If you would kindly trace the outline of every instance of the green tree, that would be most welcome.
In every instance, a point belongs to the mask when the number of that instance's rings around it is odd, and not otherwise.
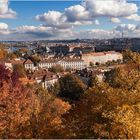
[[[60,97],[63,97],[67,99],[73,101],[71,100],[75,100],[79,98],[81,94],[83,94],[86,88],[85,84],[75,75],[71,74],[69,74],[59,79],[60,87],[60,94],[59,92]]]
[[[51,91],[55,96],[58,96],[60,92],[60,83],[58,82],[56,82],[52,88]]]
[[[91,61],[89,65],[92,67],[94,67],[94,63],[92,62]]]
[[[98,62],[95,63],[96,66],[100,66],[101,64]]]
[[[93,76],[93,75],[89,78],[88,82],[88,86],[91,87],[96,86],[98,83],[98,77],[97,76]]]
[[[71,72],[72,70],[70,67],[66,68],[65,72],[66,71],[67,72]]]
[[[31,56],[30,58],[32,62],[34,62],[35,65],[37,65],[41,60],[39,56]]]
[[[53,67],[49,68],[49,71],[56,73],[59,73],[64,71],[63,67],[60,65],[54,65],[56,66],[51,66]]]

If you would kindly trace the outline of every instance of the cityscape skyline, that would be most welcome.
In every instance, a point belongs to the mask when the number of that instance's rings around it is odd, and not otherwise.
[[[92,1],[92,0],[79,1],[73,0],[75,1],[38,1],[16,1],[0,0],[0,40],[38,40],[43,39],[41,40],[58,39],[77,39],[75,38],[84,39],[90,39],[95,38],[100,39],[104,39],[121,37],[123,32],[125,37],[140,37],[140,23],[139,25],[140,17],[140,10],[139,8],[140,2],[136,1],[116,0],[105,0],[107,1],[100,0],[96,0]]]

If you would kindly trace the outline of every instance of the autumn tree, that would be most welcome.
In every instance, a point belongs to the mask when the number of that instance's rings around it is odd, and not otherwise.
[[[2,66],[0,66],[0,79],[1,83],[0,88],[0,109],[1,107],[0,116],[0,137],[3,138],[19,138],[23,132],[24,131],[19,129],[29,120],[31,112],[37,113],[38,112],[34,110],[33,111],[34,107],[39,108],[39,103],[34,101],[36,101],[36,98],[34,93],[29,89],[26,88],[22,86],[18,80],[16,73],[11,73],[10,71],[6,69]]]
[[[21,48],[20,50],[19,48],[19,53],[23,54],[28,52],[28,49],[26,48]]]
[[[64,71],[63,67],[60,65],[54,65],[56,66],[51,66],[53,67],[49,68],[49,71],[56,73],[59,73]]]
[[[89,76],[88,85],[90,87],[96,86],[97,83],[98,85],[98,77],[93,75],[90,77]]]
[[[35,56],[30,56],[29,59],[33,62],[34,62],[35,65],[37,65],[41,60],[39,56],[33,55]]]
[[[58,82],[54,83],[54,84],[50,91],[56,96],[58,96],[60,92],[60,84],[61,83]]]
[[[121,68],[119,69],[115,69],[106,75],[106,82],[104,82],[94,85],[90,88],[80,97],[79,101],[74,104],[69,112],[63,116],[64,118],[64,122],[65,126],[63,130],[66,138],[93,138],[118,139],[116,138],[125,139],[130,139],[134,138],[135,139],[140,138],[140,126],[139,128],[140,122],[140,87],[140,73],[137,69],[133,69],[130,71],[127,69]]]
[[[24,55],[28,53],[28,49],[26,48],[21,48],[16,51],[14,52],[13,53],[11,56],[23,57]]]
[[[39,85],[36,85],[33,87],[35,91],[35,95],[37,95],[38,99],[39,100],[41,105],[41,109],[37,116],[33,112],[31,115],[30,119],[27,123],[23,129],[24,129],[24,132],[22,137],[29,138],[45,138],[43,139],[50,138],[61,138],[63,133],[60,132],[60,131],[63,126],[61,116],[69,110],[71,106],[66,102],[62,101],[62,100],[57,98],[44,89]],[[25,135],[25,132],[26,132],[27,134]],[[28,133],[30,135],[27,135]]]
[[[90,64],[90,67],[94,67],[95,66],[93,62],[90,62],[89,66]]]
[[[133,52],[130,52],[130,59],[128,56],[126,63],[123,67],[113,69],[105,74],[105,82],[99,83],[95,85],[94,84],[80,97],[79,101],[75,103],[69,111],[64,116],[64,122],[65,126],[63,130],[64,134],[66,138],[94,138],[117,139],[132,139],[132,138],[136,139],[140,138],[140,109],[140,72],[138,67],[139,65],[139,54],[135,52],[133,57]]]
[[[86,88],[85,84],[75,75],[73,74],[67,74],[67,75],[59,79],[60,87],[60,91],[59,96],[62,97],[63,97],[67,99],[72,101],[73,100],[77,100],[80,96],[81,95],[83,94]]]
[[[61,117],[67,110],[69,110],[70,106],[69,104],[55,97],[50,94],[44,89],[43,89],[38,85],[30,86],[24,86],[19,82],[17,73],[16,72],[12,73],[9,70],[2,66],[0,66],[0,138],[55,138],[61,136],[59,132],[60,128],[63,127]]]
[[[130,64],[135,64],[135,67],[136,65],[139,69],[140,65],[140,56],[138,52],[133,52],[129,50],[125,50],[123,53],[123,58],[125,63]]]
[[[126,68],[117,68],[113,69],[110,71],[105,73],[105,81],[110,84],[110,86],[114,87],[115,88],[119,88],[130,89],[134,87],[137,82],[139,82],[140,76],[140,72],[136,69],[130,69],[130,71],[128,67],[124,67]]]
[[[8,53],[7,56],[7,58],[12,59],[18,58],[18,55],[15,53]]]
[[[26,77],[26,72],[24,66],[21,64],[16,64],[15,66],[14,64],[13,71],[17,72],[17,74],[18,74],[20,78]]]
[[[64,126],[63,127],[61,116],[67,112],[70,108],[70,106],[69,104],[65,102],[60,99],[56,98],[50,98],[45,104],[44,103],[41,111],[38,115],[38,117],[37,117],[33,115],[31,119],[30,120],[30,126],[26,128],[28,131],[32,130],[31,133],[32,133],[32,137],[30,138],[42,138],[46,139],[46,138],[50,139],[55,138],[61,138],[63,137],[63,133],[62,129]]]
[[[96,138],[115,139],[119,138],[126,139],[135,138],[135,139],[140,137],[140,129],[139,127],[140,123],[139,119],[140,119],[139,107],[139,103],[140,103],[138,95],[139,91],[138,90],[136,94],[132,93],[135,91],[127,92],[126,91],[126,90],[119,89],[115,89],[104,83],[97,87],[91,88],[86,92],[79,102],[76,103],[68,113],[64,115],[64,122],[65,126],[64,131],[63,129],[66,138]]]
[[[5,50],[5,46],[7,45],[1,44],[0,45],[0,58],[5,58],[7,55],[7,51]]]
[[[72,72],[72,68],[68,67],[64,70],[67,72]]]

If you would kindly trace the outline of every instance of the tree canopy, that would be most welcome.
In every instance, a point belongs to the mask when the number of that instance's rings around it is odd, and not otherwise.
[[[67,75],[59,79],[60,87],[60,91],[59,96],[62,97],[66,98],[67,99],[72,101],[73,100],[77,100],[80,96],[81,95],[83,94],[86,88],[85,84],[80,80],[82,79],[79,79],[76,75],[72,74],[67,74]]]
[[[5,46],[7,45],[3,44],[0,44],[0,59],[3,58],[5,58],[7,55],[7,51],[5,50]]]
[[[17,73],[16,72],[10,73],[12,72],[2,66],[0,66],[0,138],[54,138],[59,137],[60,133],[58,133],[62,125],[61,116],[63,114],[68,110],[69,110],[70,106],[67,102],[62,101],[62,100],[55,97],[42,88],[35,85],[28,87],[30,86],[24,86],[19,82]]]
[[[59,73],[64,71],[63,67],[60,65],[54,65],[56,66],[51,66],[53,67],[49,68],[49,71],[56,73]]]
[[[64,115],[64,123],[66,124],[65,131],[67,138],[104,138],[115,139],[113,138],[129,139],[133,138],[135,139],[140,138],[140,82],[140,71],[134,68],[130,70],[123,68],[119,68],[112,70],[106,74],[106,78],[105,82],[99,83],[95,85],[93,84],[80,98],[67,114]]]
[[[13,69],[16,73],[17,71],[17,75],[18,74],[20,78],[26,77],[26,72],[23,65],[21,64],[18,64],[14,65]]]

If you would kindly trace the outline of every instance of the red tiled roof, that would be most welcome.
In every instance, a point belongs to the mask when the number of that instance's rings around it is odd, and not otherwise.
[[[101,56],[109,54],[120,54],[120,53],[113,51],[109,51],[107,52],[96,52],[98,53],[94,52],[85,54],[82,55],[85,56],[91,56],[89,55],[97,56]]]
[[[29,60],[24,61],[24,64],[33,64],[33,62],[32,61],[28,59]]]
[[[40,69],[40,70],[34,72],[34,73],[31,77],[31,79],[37,79],[35,78],[42,80],[43,80],[44,77],[48,78],[52,78],[55,74],[54,73],[44,69]]]
[[[60,61],[67,62],[75,62],[73,61],[79,62],[77,61],[83,62],[83,60],[79,59],[75,59],[67,58],[63,59],[65,58],[61,59],[49,59],[40,61],[40,63],[56,63]]]

